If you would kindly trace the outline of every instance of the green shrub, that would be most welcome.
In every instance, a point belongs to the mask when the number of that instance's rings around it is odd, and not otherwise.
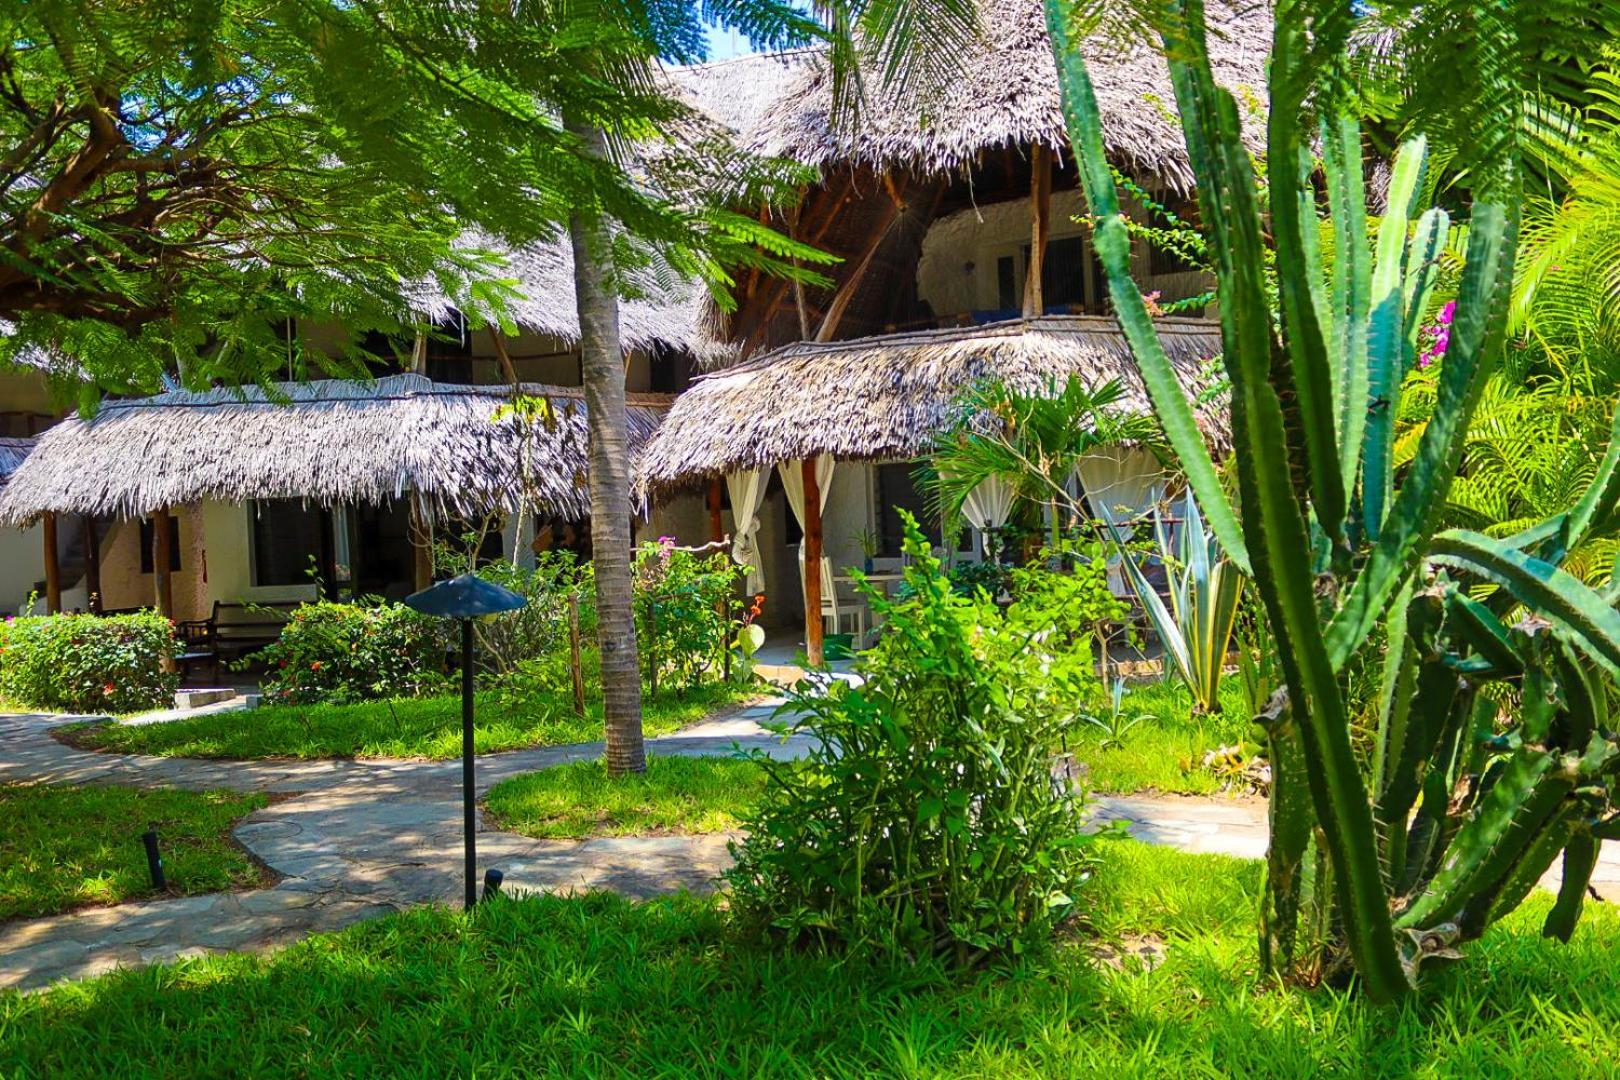
[[[478,568],[477,576],[524,596],[526,607],[475,623],[480,659],[495,674],[505,674],[530,661],[562,659],[565,680],[569,643],[569,597],[578,595],[581,639],[593,644],[596,632],[593,566],[588,562],[581,564],[573,552],[562,550],[538,553],[534,567],[514,566],[510,561],[498,560]]]
[[[279,703],[345,703],[384,698],[421,696],[445,689],[443,666],[446,638],[440,622],[421,615],[398,603],[356,604],[321,602],[301,606],[293,612],[277,641],[254,654],[254,661],[264,663],[268,671],[262,685],[268,701]]]
[[[673,685],[679,692],[689,689],[721,672],[733,635],[734,614],[741,606],[735,595],[741,569],[724,551],[706,556],[677,548],[672,537],[662,537],[656,542],[639,545],[634,565],[634,604],[638,645],[644,679],[654,693],[660,685]]]
[[[881,643],[856,661],[863,686],[834,681],[826,689],[797,692],[785,709],[803,717],[799,725],[817,741],[803,767],[761,762],[772,776],[744,841],[732,845],[737,864],[726,875],[741,924],[752,931],[911,955],[938,954],[962,961],[1024,950],[1045,940],[1057,922],[1072,912],[1089,868],[1081,797],[1069,784],[1054,781],[1054,750],[1069,710],[1086,687],[1073,685],[1065,703],[1045,686],[1054,677],[1026,634],[1014,630],[988,599],[956,595],[913,521],[908,523],[909,596],[890,601],[869,590],[874,612],[888,623]]]
[[[175,656],[176,646],[172,622],[153,611],[104,618],[87,614],[66,614],[8,619],[0,630],[0,696],[19,705],[56,711],[125,713],[172,706],[179,676],[164,670],[164,661]]]

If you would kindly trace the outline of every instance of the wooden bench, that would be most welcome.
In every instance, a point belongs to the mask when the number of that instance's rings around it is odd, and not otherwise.
[[[239,660],[256,650],[275,642],[296,608],[301,607],[304,601],[214,602],[211,618],[207,620],[209,645],[217,661],[228,656]]]
[[[188,620],[175,621],[175,633],[181,644],[181,649],[173,658],[183,674],[189,675],[193,666],[204,661],[208,662],[217,681],[220,671],[220,656],[215,644],[214,619]],[[103,617],[112,617],[137,614],[153,610],[149,607],[103,609],[99,614]]]

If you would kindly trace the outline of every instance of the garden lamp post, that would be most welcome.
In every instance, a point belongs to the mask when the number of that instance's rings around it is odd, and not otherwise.
[[[461,623],[462,711],[465,888],[465,907],[470,910],[476,902],[476,818],[474,772],[474,683],[472,619],[514,610],[524,607],[527,601],[518,594],[468,573],[433,585],[406,598],[404,603],[415,610],[431,616],[460,619]]]

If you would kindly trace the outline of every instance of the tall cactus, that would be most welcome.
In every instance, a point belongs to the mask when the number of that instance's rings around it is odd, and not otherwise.
[[[1218,279],[1224,363],[1230,382],[1239,507],[1225,493],[1130,272],[1130,244],[1103,149],[1101,121],[1069,0],[1045,0],[1065,113],[1114,307],[1162,422],[1215,533],[1259,585],[1286,682],[1259,720],[1268,733],[1274,781],[1261,956],[1273,970],[1358,975],[1369,995],[1387,1001],[1409,991],[1427,960],[1447,956],[1516,905],[1562,853],[1566,878],[1545,932],[1568,939],[1602,838],[1620,834],[1613,792],[1620,752],[1606,706],[1620,665],[1620,619],[1613,602],[1557,567],[1578,543],[1620,527],[1620,427],[1590,491],[1575,508],[1505,540],[1439,526],[1472,411],[1498,358],[1519,213],[1511,144],[1475,175],[1466,254],[1434,417],[1404,474],[1393,472],[1393,420],[1450,222],[1440,209],[1417,214],[1428,150],[1420,132],[1399,148],[1373,253],[1366,249],[1361,130],[1334,77],[1344,69],[1356,5],[1276,0],[1266,133],[1270,205],[1263,208],[1234,97],[1213,79],[1201,0],[1144,5],[1163,40]],[[1317,145],[1337,251],[1330,271],[1323,263],[1313,147]],[[1371,747],[1354,745],[1350,720],[1363,707],[1379,715]],[[1351,699],[1350,668],[1379,673],[1375,699]],[[1274,257],[1276,311],[1266,281]]]

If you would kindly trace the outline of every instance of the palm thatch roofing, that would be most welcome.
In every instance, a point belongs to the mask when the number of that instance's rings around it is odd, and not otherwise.
[[[437,384],[407,373],[367,383],[331,380],[258,389],[218,389],[108,402],[91,418],[69,418],[46,431],[0,493],[0,523],[23,525],[46,511],[129,518],[203,500],[300,499],[322,504],[383,503],[414,492],[429,515],[515,512],[521,504],[539,512],[574,518],[587,513],[588,437],[584,402],[578,389],[525,384],[522,393],[551,403],[536,419],[524,419],[500,408],[513,400],[510,388]],[[667,395],[631,395],[628,424],[632,453],[645,444],[669,407]]]
[[[865,165],[883,171],[906,167],[928,174],[972,165],[983,151],[1004,146],[1067,146],[1056,72],[1041,0],[981,0],[980,39],[962,52],[959,73],[947,93],[920,100],[885,91],[882,74],[874,69],[863,74],[865,92],[857,125],[834,123],[831,69],[824,63],[806,65],[752,128],[752,149],[816,166]],[[1101,33],[1082,44],[1098,99],[1106,152],[1119,167],[1156,178],[1185,193],[1195,186],[1180,130],[1174,94],[1163,57],[1147,44]],[[1209,47],[1218,82],[1232,90],[1263,91],[1272,24],[1268,0],[1209,0]],[[1246,126],[1258,150],[1261,132],[1257,116]]]
[[[4,485],[32,451],[36,440],[30,437],[0,437],[0,486]]]
[[[1132,355],[1115,319],[1098,316],[1053,315],[984,325],[787,346],[730,369],[705,375],[678,399],[642,454],[637,483],[644,492],[685,486],[706,477],[829,453],[840,459],[908,459],[926,454],[936,434],[948,428],[958,414],[960,396],[978,382],[998,378],[1017,393],[1042,394],[1077,373],[1093,390],[1114,379],[1123,387],[1119,409],[1145,413],[1152,407]],[[1159,335],[1188,395],[1205,398],[1216,377],[1211,362],[1222,350],[1218,324],[1202,319],[1166,318],[1156,321]],[[1224,403],[1205,401],[1197,414],[1207,436],[1219,446],[1230,442]]]
[[[715,63],[675,67],[663,71],[670,93],[694,111],[692,130],[676,141],[699,142],[710,137],[734,140],[750,127],[814,56],[806,50],[779,55],[751,55]],[[625,295],[620,304],[620,338],[625,351],[648,351],[660,347],[688,350],[706,364],[730,358],[732,346],[716,340],[708,330],[708,296],[703,284],[679,276],[653,254],[644,265],[625,270]],[[519,296],[511,303],[509,313],[519,326],[572,345],[580,340],[574,289],[572,248],[566,236],[514,248],[476,230],[469,230],[463,241],[468,247],[493,252],[504,259]],[[418,313],[430,319],[442,319],[450,313],[450,300],[435,285],[423,284],[418,295]]]

